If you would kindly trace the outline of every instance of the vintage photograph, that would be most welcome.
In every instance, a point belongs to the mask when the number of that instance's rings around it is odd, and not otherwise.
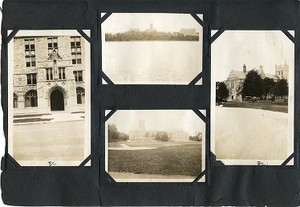
[[[190,110],[117,110],[106,122],[106,166],[106,170],[110,176],[118,182],[192,182],[205,168],[205,124],[194,111]],[[199,181],[204,182],[206,178],[202,177]],[[206,111],[201,111],[204,115]]]
[[[8,93],[8,97],[9,115],[8,119],[9,127],[9,153],[21,166],[78,166],[90,153],[90,45],[77,31],[61,30],[37,30],[33,31],[19,31],[9,43],[8,54],[8,82],[9,86]],[[88,36],[90,31],[84,31]]]
[[[212,118],[211,133],[212,137],[211,148],[217,159],[228,165],[280,165],[293,153],[294,143],[294,135],[293,137],[294,125],[294,43],[281,31],[225,31],[212,45],[212,98],[211,102]],[[294,36],[294,31],[289,31],[290,35]],[[287,164],[293,165],[293,160]]]
[[[102,69],[114,84],[189,84],[202,70],[202,53],[203,31],[202,26],[198,23],[194,17],[189,14],[142,13],[113,13],[101,24],[102,34]],[[197,16],[202,20],[202,15]],[[200,80],[197,84],[201,84]]]

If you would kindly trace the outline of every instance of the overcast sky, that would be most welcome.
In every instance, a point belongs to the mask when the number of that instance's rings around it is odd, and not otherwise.
[[[254,67],[258,68],[261,64],[263,67],[265,72],[275,74],[275,64],[284,64],[285,60],[289,66],[289,70],[294,69],[294,46],[291,40],[290,40],[280,31],[225,31],[212,45],[212,69],[215,75],[216,81],[221,81],[226,80],[229,74],[232,69],[242,71],[243,64],[246,64],[248,71]]]
[[[191,134],[198,132],[204,132],[205,126],[204,122],[191,110],[119,110],[114,113],[112,117],[108,119],[108,124],[115,124],[120,132],[128,132],[132,130],[137,130],[139,126],[139,120],[145,120],[145,130],[163,130],[167,131],[170,130],[185,131]]]
[[[175,14],[153,13],[114,13],[108,17],[102,25],[104,33],[114,33],[127,31],[134,28],[140,28],[142,31],[149,28],[151,23],[153,24],[153,28],[159,31],[170,32],[168,31],[174,32],[178,31],[182,28],[195,28],[197,32],[202,31],[202,28],[198,22],[189,14]],[[202,17],[201,15],[198,16]]]

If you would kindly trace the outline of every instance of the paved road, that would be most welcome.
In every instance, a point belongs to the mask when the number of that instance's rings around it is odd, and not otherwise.
[[[216,135],[216,156],[220,159],[243,159],[264,160],[268,159],[273,160],[275,159],[284,160],[288,157],[287,153],[288,137],[288,113],[274,112],[256,109],[236,108],[216,107],[216,127],[215,131]]]
[[[63,161],[71,160],[84,160],[84,121],[70,121],[68,122],[47,123],[43,124],[40,123],[36,124],[20,125],[14,126],[14,130],[13,147],[14,152],[13,157],[18,160],[65,160]]]

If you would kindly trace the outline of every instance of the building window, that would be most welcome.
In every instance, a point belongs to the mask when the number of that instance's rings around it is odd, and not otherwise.
[[[58,41],[57,37],[49,37],[47,38],[48,42],[48,54],[53,52],[54,48],[58,53]]]
[[[83,72],[81,71],[76,71],[72,72],[74,73],[76,83],[77,82],[82,82],[83,80],[83,75],[82,77]]]
[[[63,67],[59,67],[58,69],[59,75],[59,79],[66,79],[65,74],[65,68]]]
[[[25,95],[25,107],[37,107],[38,105],[38,100],[37,91],[35,90],[32,90],[28,91]]]
[[[14,92],[13,94],[13,108],[18,108],[18,98],[16,94]]]
[[[35,46],[34,39],[24,39],[25,51],[26,67],[34,67],[36,66],[35,53]]]
[[[85,92],[84,88],[78,87],[77,89],[76,87],[77,102],[77,104],[84,104],[85,100],[84,102],[85,96]]]
[[[71,43],[70,41],[71,47],[71,52],[72,60],[72,64],[81,64],[81,38],[79,37],[71,37]]]
[[[46,68],[46,80],[53,80],[53,69],[51,68]]]
[[[36,74],[32,73],[34,74],[27,74],[27,85],[36,85],[37,81],[36,80]]]

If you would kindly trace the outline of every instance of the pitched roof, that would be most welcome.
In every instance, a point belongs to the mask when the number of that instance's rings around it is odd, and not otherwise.
[[[276,75],[275,74],[265,73],[265,77],[270,78],[276,80],[280,78]]]
[[[227,80],[232,79],[245,79],[246,75],[243,71],[233,70],[232,69],[228,77],[227,76]]]
[[[248,71],[245,73],[242,71],[235,70],[231,70],[231,71],[228,76],[227,79],[227,80],[236,79],[242,79],[242,80],[246,78],[246,74],[250,71]],[[269,73],[266,73],[262,70],[264,69],[256,69],[254,67],[254,70],[256,70],[261,77],[262,78],[264,79],[265,77],[270,78],[276,80],[280,79],[279,78],[277,75]]]

